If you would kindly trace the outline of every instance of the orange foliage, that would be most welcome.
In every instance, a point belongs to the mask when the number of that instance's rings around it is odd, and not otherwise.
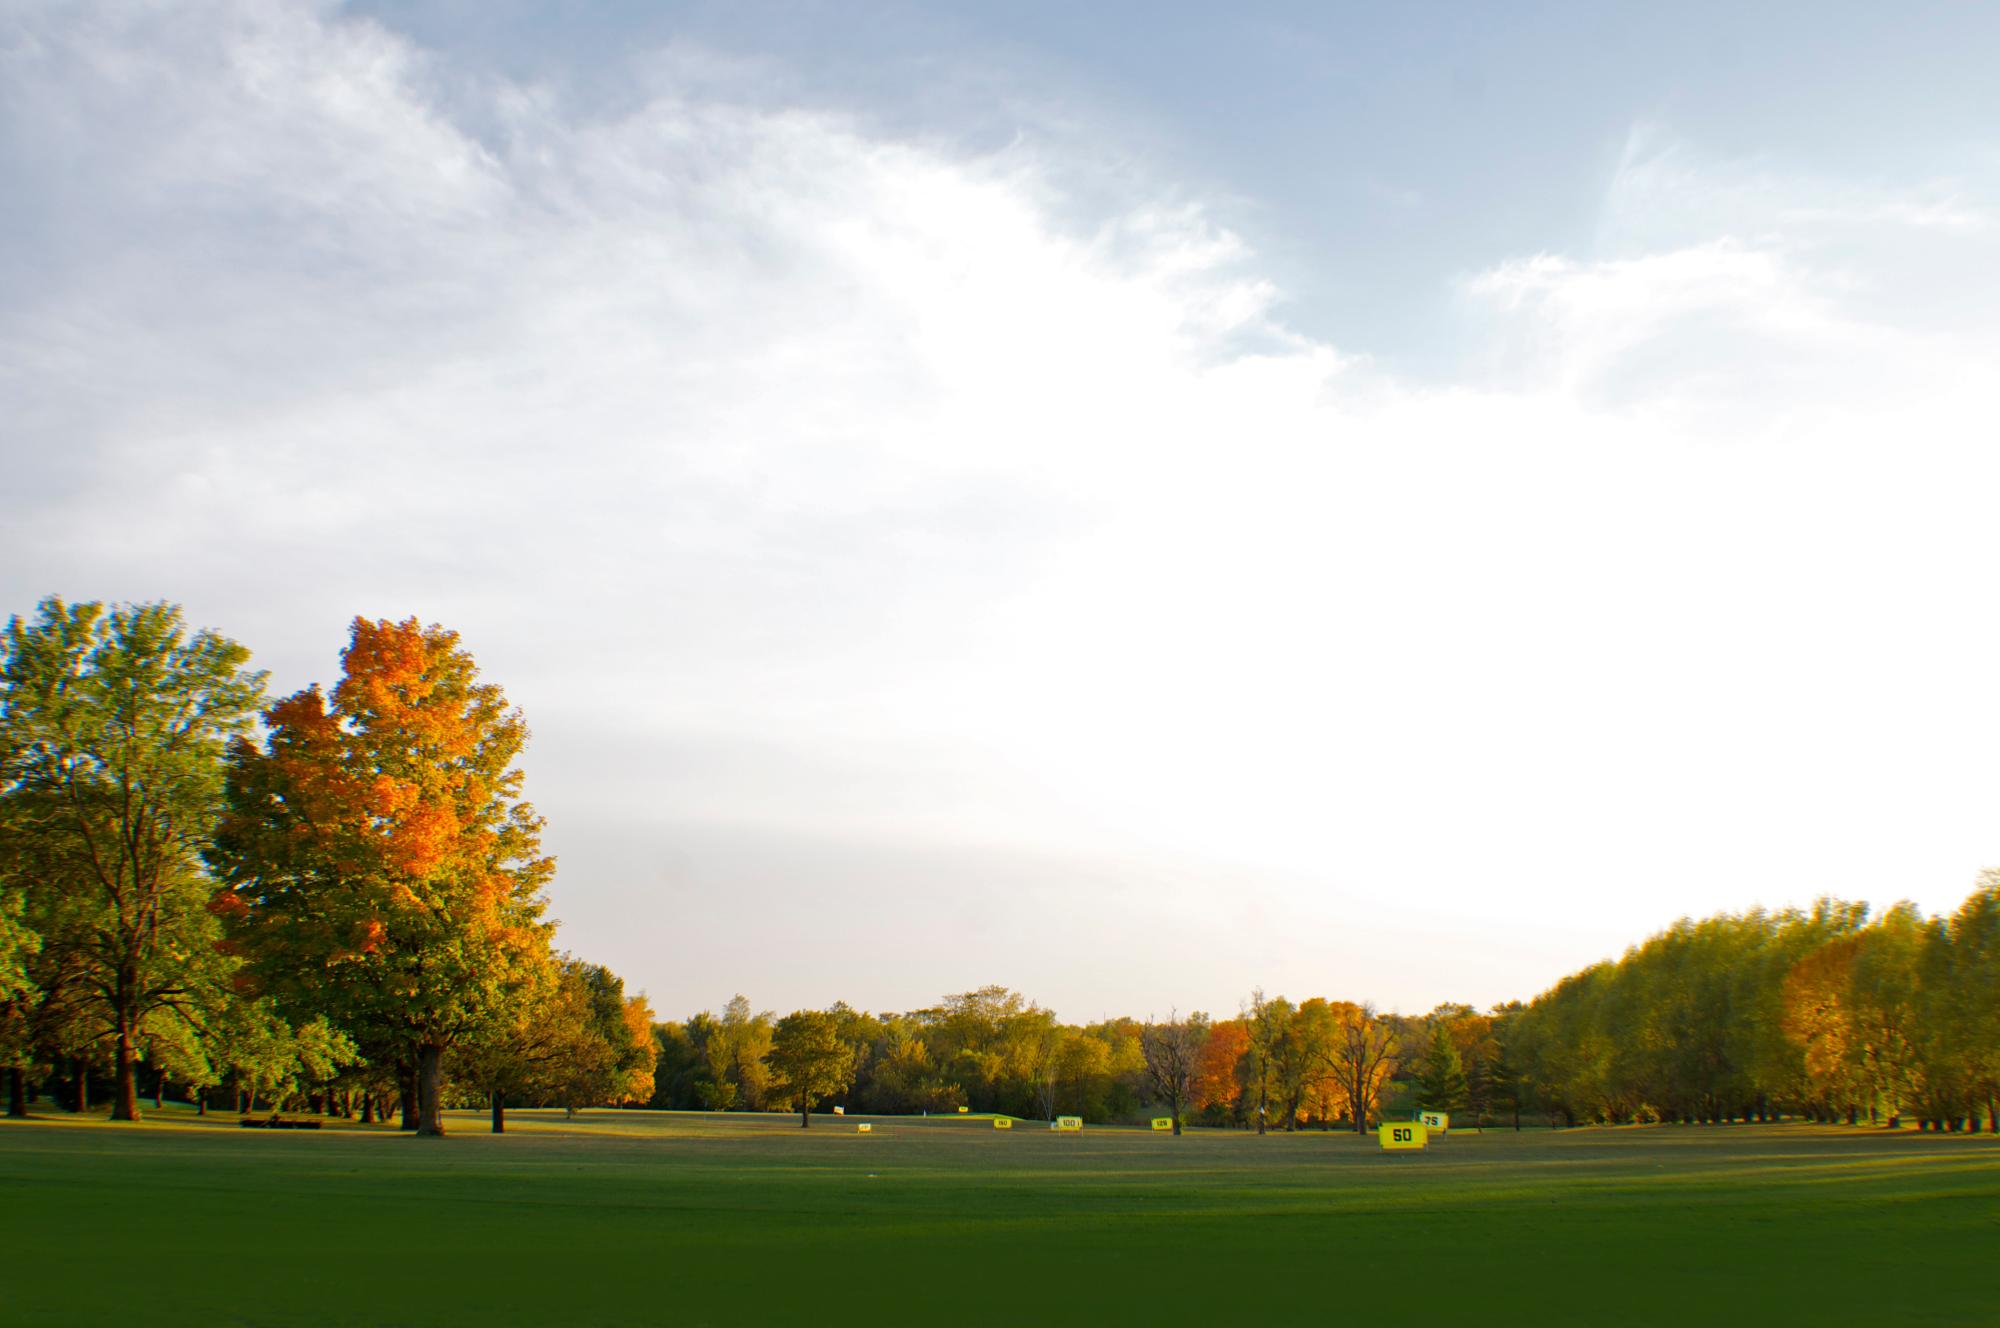
[[[645,996],[641,994],[626,998],[623,1010],[623,1021],[633,1057],[638,1063],[628,1074],[619,1099],[620,1103],[648,1101],[653,1094],[655,1082],[654,1072],[656,1061],[653,1027],[654,1015]]]
[[[240,947],[273,983],[319,982],[364,1007],[390,996],[392,983],[421,983],[420,1002],[437,1027],[414,1030],[420,1041],[445,1043],[516,980],[509,975],[547,947],[541,890],[554,868],[539,850],[540,819],[519,797],[521,774],[512,765],[526,737],[525,725],[497,687],[477,681],[477,669],[453,632],[417,622],[355,619],[342,677],[329,695],[314,686],[274,703],[266,712],[267,746],[239,743],[232,754],[231,810],[218,829],[218,844],[241,866],[212,906]],[[324,980],[306,977],[315,961],[327,970]]]
[[[1237,1075],[1237,1067],[1250,1046],[1250,1033],[1246,1021],[1237,1019],[1213,1023],[1202,1051],[1197,1076],[1192,1086],[1191,1106],[1198,1111],[1217,1104],[1227,1107],[1235,1102],[1240,1090]]]
[[[1824,1100],[1835,1101],[1851,1086],[1858,1038],[1848,997],[1854,962],[1861,943],[1855,936],[1829,942],[1798,962],[1783,980],[1783,1031],[1802,1051],[1807,1080]]]

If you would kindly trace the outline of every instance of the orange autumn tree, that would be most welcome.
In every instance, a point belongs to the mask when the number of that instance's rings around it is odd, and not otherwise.
[[[314,685],[268,709],[264,744],[240,740],[231,749],[226,812],[216,833],[212,864],[224,883],[211,907],[224,921],[228,948],[244,958],[247,981],[299,1014],[323,1014],[376,1056],[388,1053],[415,1066],[419,1134],[441,1135],[442,1054],[504,1027],[509,1004],[546,963],[550,925],[541,920],[553,861],[540,853],[541,820],[520,796],[522,774],[514,765],[528,732],[498,686],[478,681],[476,666],[454,633],[434,625],[355,619],[341,677],[328,698]]]
[[[1216,1021],[1210,1025],[1202,1051],[1198,1072],[1191,1091],[1190,1104],[1196,1112],[1218,1105],[1225,1114],[1233,1114],[1241,1088],[1237,1068],[1250,1048],[1250,1032],[1244,1019]]]

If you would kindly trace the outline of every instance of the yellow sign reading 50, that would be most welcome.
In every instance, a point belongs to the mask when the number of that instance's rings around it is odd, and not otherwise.
[[[1427,1147],[1428,1132],[1424,1124],[1413,1122],[1392,1122],[1382,1124],[1379,1128],[1378,1135],[1381,1147],[1386,1150],[1423,1149]]]

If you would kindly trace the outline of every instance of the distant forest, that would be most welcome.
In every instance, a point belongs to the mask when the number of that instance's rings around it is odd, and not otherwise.
[[[176,605],[69,604],[54,598],[10,620],[0,644],[0,1057],[13,1116],[45,1094],[55,1109],[82,1110],[108,1095],[114,1119],[140,1120],[142,1095],[208,1109],[356,1116],[439,1135],[447,1106],[485,1106],[499,1131],[509,1105],[617,1106],[699,1110],[890,1113],[971,1111],[1257,1129],[1354,1129],[1423,1108],[1500,1126],[1780,1119],[2000,1130],[2000,874],[1988,872],[1952,917],[1823,900],[1810,911],[1754,912],[1684,922],[1524,1003],[1388,1015],[1361,1001],[1248,994],[1237,1013],[1068,1024],[1006,987],[985,986],[910,1012],[871,1014],[842,1005],[775,1016],[738,995],[720,1010],[663,1023],[605,967],[553,950],[540,819],[520,795],[524,721],[445,628],[356,618],[337,682],[272,701],[243,647],[211,631],[189,631]]]

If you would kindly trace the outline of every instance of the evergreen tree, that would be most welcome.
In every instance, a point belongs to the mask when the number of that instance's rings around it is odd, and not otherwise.
[[[1468,1084],[1461,1056],[1443,1021],[1433,1021],[1428,1049],[1419,1067],[1416,1086],[1419,1106],[1427,1110],[1447,1112],[1463,1109],[1468,1097]]]

